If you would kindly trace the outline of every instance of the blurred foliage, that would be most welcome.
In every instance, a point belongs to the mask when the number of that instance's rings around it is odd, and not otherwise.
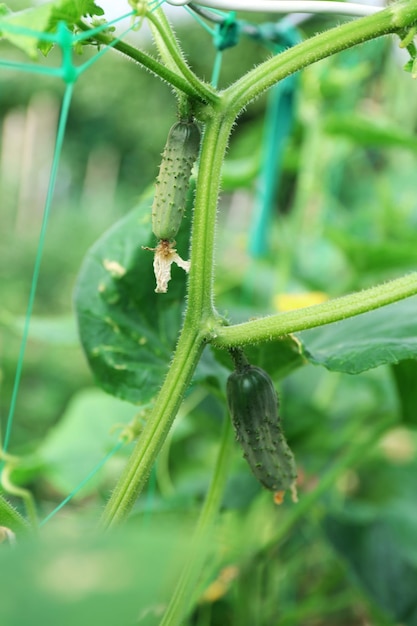
[[[254,348],[250,359],[269,370],[280,390],[283,425],[300,467],[299,505],[286,502],[279,508],[262,492],[236,449],[209,560],[199,582],[200,595],[188,626],[240,626],[415,625],[416,537],[416,365],[405,349],[397,366],[372,361],[370,370],[352,377],[344,367],[331,371],[303,360],[290,341],[281,352],[278,344]],[[243,114],[232,137],[219,216],[216,284],[218,309],[235,321],[276,311],[277,295],[318,291],[334,297],[402,274],[416,267],[415,133],[417,128],[416,83],[404,72],[391,41],[377,41],[320,63],[303,72],[297,99],[296,126],[283,155],[282,175],[264,258],[251,259],[247,247],[260,160],[265,98],[259,99]],[[119,56],[109,52],[76,84],[53,213],[51,218],[10,450],[23,458],[12,477],[35,493],[41,517],[53,509],[117,442],[118,432],[110,433],[112,425],[128,423],[137,416],[137,408],[91,387],[93,382],[75,333],[71,295],[82,261],[93,242],[128,212],[156,176],[159,156],[176,112],[170,89]],[[124,447],[63,511],[43,528],[40,543],[18,538],[17,550],[0,550],[0,568],[4,600],[0,612],[3,626],[32,622],[45,624],[116,623],[157,624],[185,560],[189,536],[212,474],[222,420],[226,417],[224,389],[230,362],[208,350],[143,495],[124,533],[97,537],[92,523],[121,470],[128,446]],[[39,217],[27,207],[20,219],[12,202],[0,214],[0,417],[5,426],[39,227]],[[64,90],[60,82],[1,70],[0,109],[2,118],[27,108],[36,93],[47,94],[58,104]],[[110,202],[101,191],[100,174],[96,180],[97,194],[84,193],[90,152],[111,150],[117,156],[117,188]],[[206,32],[187,26],[178,28],[179,37],[199,75],[210,77],[215,53]],[[224,86],[267,55],[261,45],[246,40],[224,55],[221,81]],[[412,299],[396,315],[381,311],[400,332],[416,320]],[[341,324],[326,337],[327,348],[344,360],[343,343],[350,331]],[[0,56],[10,58],[12,51],[1,43]],[[321,332],[311,331],[312,350]],[[317,30],[317,19],[305,28]],[[10,498],[21,512],[19,498]]]

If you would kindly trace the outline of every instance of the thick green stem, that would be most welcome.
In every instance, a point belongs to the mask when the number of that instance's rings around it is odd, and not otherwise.
[[[261,64],[248,73],[227,89],[223,94],[228,100],[230,107],[229,111],[237,115],[255,98],[263,92],[284,78],[320,60],[351,47],[390,33],[395,33],[414,26],[417,22],[417,0],[407,0],[407,2],[400,2],[372,15],[348,22],[310,38]]]
[[[191,266],[189,282],[189,299],[190,305],[189,312],[197,324],[204,323],[206,317],[210,317],[213,311],[214,248],[217,205],[221,179],[221,170],[233,122],[228,118],[224,118],[220,112],[207,120],[203,137],[199,165],[193,224],[191,255]]]
[[[195,105],[195,114],[205,125],[200,158],[193,223],[188,301],[184,324],[173,360],[149,421],[105,510],[102,523],[106,527],[113,525],[127,516],[146,480],[175,416],[194,371],[206,341],[210,339],[218,346],[230,347],[277,338],[288,333],[335,321],[373,309],[417,293],[417,273],[382,286],[299,311],[282,314],[232,327],[223,327],[213,307],[214,239],[221,169],[232,125],[243,108],[254,98],[281,79],[318,60],[367,40],[413,26],[417,21],[417,0],[411,0],[391,7],[373,16],[345,24],[307,41],[263,63],[219,95],[198,80],[185,63],[169,28],[159,22],[159,35],[164,41],[164,50],[181,74],[159,63],[147,55],[122,42],[116,44],[115,48],[142,64],[191,98]],[[103,36],[100,40],[110,44],[109,38]]]
[[[214,238],[218,191],[220,183],[221,166],[231,127],[216,117],[209,120],[203,137],[192,232],[191,269],[190,273],[188,305],[180,338],[164,384],[158,396],[150,418],[107,505],[102,518],[102,526],[109,527],[123,520],[128,514],[147,479],[157,455],[165,440],[195,369],[210,330],[207,325],[213,324],[214,316],[212,306]]]
[[[196,581],[200,574],[206,551],[208,537],[216,518],[222,499],[227,477],[227,472],[233,444],[231,420],[227,417],[224,421],[220,447],[214,474],[203,508],[201,512],[193,540],[189,559],[181,576],[160,626],[178,626],[192,603],[193,597],[196,587]]]
[[[219,327],[213,334],[212,340],[213,344],[219,347],[230,347],[277,339],[287,334],[338,321],[379,308],[417,294],[417,271],[408,275],[372,288],[335,299],[313,306],[278,314],[236,325]]]
[[[203,341],[197,332],[185,324],[178,343],[174,358],[146,426],[141,434],[124,471],[104,511],[101,522],[102,527],[108,528],[122,521],[129,513],[146,482],[158,453],[163,444],[181,403],[186,389],[189,384],[203,349]]]

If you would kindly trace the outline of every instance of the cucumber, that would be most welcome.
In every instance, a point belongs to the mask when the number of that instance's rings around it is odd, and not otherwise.
[[[187,195],[192,168],[198,156],[200,141],[200,132],[196,123],[192,121],[179,121],[171,127],[163,153],[158,177],[156,183],[156,189],[152,209],[152,224],[153,232],[159,240],[172,240],[178,232],[187,202]]]
[[[271,379],[263,369],[249,364],[245,359],[229,377],[227,383],[227,401],[238,441],[243,449],[244,455],[254,475],[266,489],[276,492],[283,492],[289,488],[293,490],[297,476],[294,456],[287,443],[282,430],[282,426],[278,411],[278,397]]]

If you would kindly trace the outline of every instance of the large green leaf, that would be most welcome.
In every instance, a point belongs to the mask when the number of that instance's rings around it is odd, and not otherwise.
[[[167,371],[180,327],[185,298],[186,278],[183,271],[173,266],[173,276],[166,294],[156,294],[152,252],[144,250],[142,246],[154,246],[156,242],[151,229],[151,200],[149,196],[136,208],[101,237],[86,255],[78,279],[75,292],[75,302],[81,339],[90,364],[99,385],[111,394],[134,403],[146,403],[153,397],[159,388]],[[178,236],[177,247],[182,257],[188,255],[189,222],[185,220]]]
[[[62,20],[72,30],[73,25],[76,25],[79,20],[83,17],[103,16],[104,12],[102,8],[96,4],[94,0],[60,0],[53,3],[53,9],[48,26],[48,32],[54,32],[58,23]],[[39,49],[46,55],[52,47],[48,42],[39,42]]]
[[[50,21],[54,7],[53,3],[48,3],[35,7],[14,13],[11,12],[6,15],[1,15],[0,33],[1,37],[7,40],[14,45],[25,52],[30,58],[36,58],[39,41],[38,37],[20,33],[17,29],[20,28],[25,29],[29,29],[39,32],[37,33],[48,31]],[[7,30],[7,24],[17,28],[16,30]]]
[[[415,296],[397,303],[383,307],[377,310],[335,323],[302,332],[297,335],[303,345],[303,353],[308,360],[316,364],[323,365],[329,370],[355,374],[386,364],[394,364],[403,360],[417,357],[417,297]]]
[[[49,431],[37,452],[37,456],[46,466],[46,472],[49,483],[53,485],[56,490],[66,495],[74,489],[92,470],[103,458],[106,453],[117,443],[117,434],[112,431],[115,426],[120,426],[119,435],[124,425],[131,421],[137,413],[136,407],[108,395],[97,388],[81,390],[71,401],[58,424]],[[89,481],[82,491],[83,497],[95,489],[97,481]]]
[[[52,43],[43,41],[37,36],[31,36],[24,32],[20,33],[17,29],[29,29],[38,33],[54,31],[58,22],[63,20],[70,28],[84,16],[102,16],[105,11],[92,0],[57,0],[14,13],[8,11],[6,5],[0,5],[0,36],[4,38],[22,50],[31,58],[36,58],[38,47],[46,54],[52,47]],[[18,27],[8,31],[7,25]]]

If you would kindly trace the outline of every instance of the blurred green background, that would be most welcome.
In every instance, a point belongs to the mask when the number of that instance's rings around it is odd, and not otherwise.
[[[417,555],[415,362],[410,360],[351,376],[308,364],[276,382],[280,392],[284,427],[300,468],[300,503],[277,508],[252,478],[237,447],[211,554],[200,582],[201,595],[187,624],[201,626],[417,625]],[[216,284],[218,309],[236,320],[285,308],[292,294],[338,296],[415,270],[417,213],[416,175],[417,83],[401,69],[407,59],[402,57],[393,38],[375,41],[317,64],[301,73],[296,95],[294,127],[283,152],[278,190],[264,256],[254,259],[247,250],[264,142],[266,96],[249,106],[234,131],[227,160],[219,214]],[[155,178],[167,132],[175,119],[175,99],[166,85],[111,51],[78,80],[71,107],[10,446],[10,451],[24,459],[14,479],[32,489],[43,517],[71,491],[118,440],[111,427],[131,421],[139,408],[107,395],[96,387],[78,340],[72,302],[73,286],[86,251],[110,226],[128,213]],[[121,469],[127,451],[119,452],[43,532],[42,543],[0,555],[2,588],[10,600],[2,607],[4,624],[47,623],[157,624],[185,557],[187,540],[211,478],[225,406],[226,368],[212,360],[205,384],[193,385],[152,476],[147,493],[139,501],[124,536],[90,540],[91,528]],[[0,418],[4,432],[47,185],[63,88],[61,81],[0,69]],[[190,21],[176,31],[198,75],[210,78],[215,54],[209,35]],[[224,86],[270,54],[260,43],[242,39],[237,47],[224,53],[220,86]],[[316,18],[301,28],[306,36],[332,23]],[[390,425],[378,445],[372,445],[372,432],[385,420]],[[17,579],[27,589],[28,606],[19,605]],[[24,58],[2,42],[0,58]],[[327,481],[326,489],[314,496],[318,480]],[[40,63],[57,63],[55,52]],[[119,586],[115,588],[112,571],[119,571]],[[82,570],[85,584],[76,586]]]

